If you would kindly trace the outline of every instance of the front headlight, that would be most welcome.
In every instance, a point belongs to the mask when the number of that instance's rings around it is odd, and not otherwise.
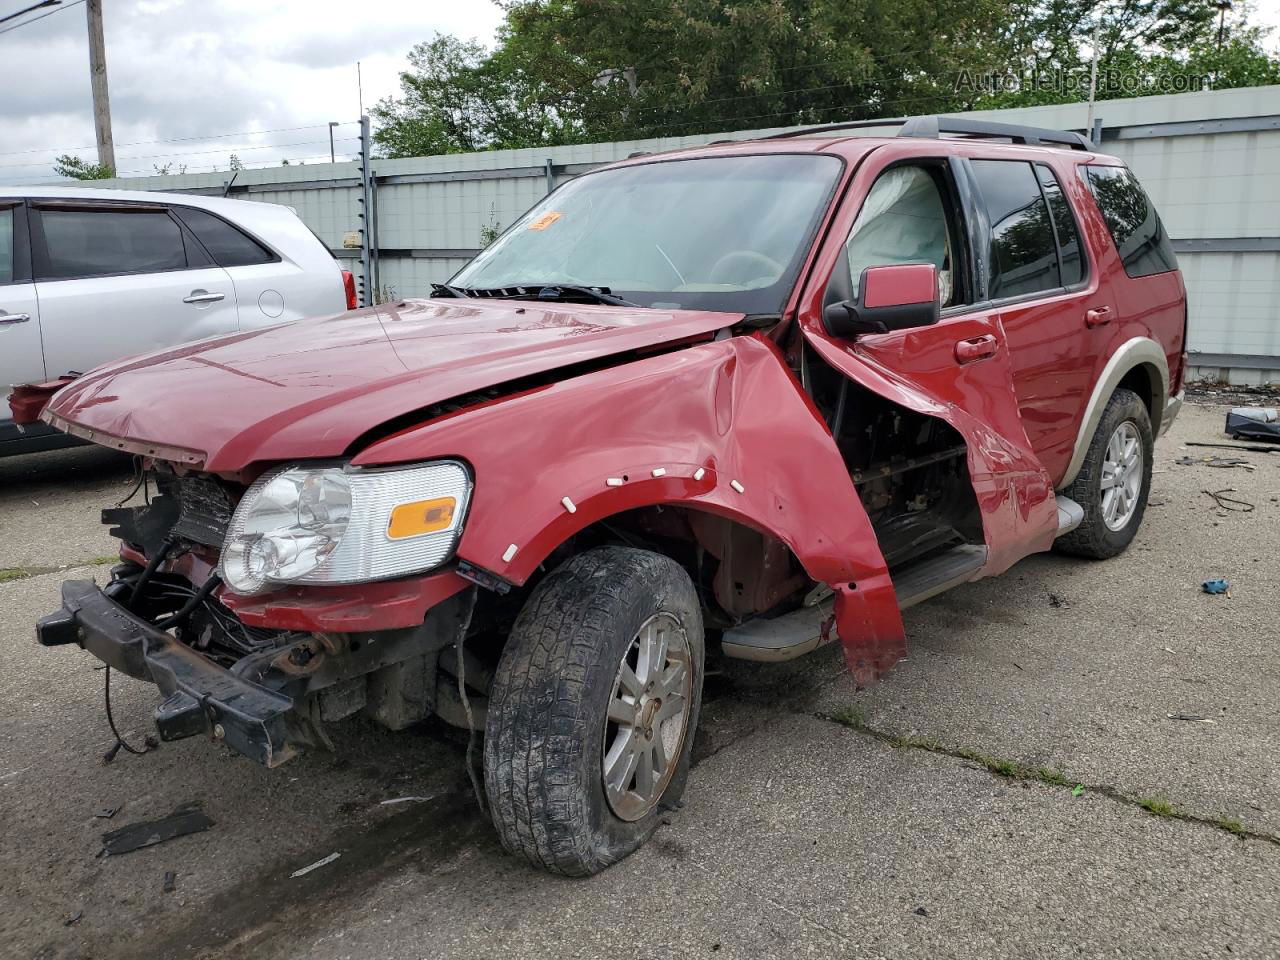
[[[464,466],[456,461],[439,461],[421,466],[371,471],[348,470],[341,467],[288,467],[266,473],[250,487],[237,507],[223,545],[220,568],[223,581],[238,594],[259,593],[277,584],[363,582],[422,572],[441,564],[453,551],[459,537],[472,483]]]

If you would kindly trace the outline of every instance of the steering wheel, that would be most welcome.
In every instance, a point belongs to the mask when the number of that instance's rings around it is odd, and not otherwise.
[[[783,271],[783,266],[766,255],[752,250],[736,250],[726,254],[715,263],[709,272],[709,282],[734,282],[734,278],[744,280],[767,276],[773,278],[780,276]]]

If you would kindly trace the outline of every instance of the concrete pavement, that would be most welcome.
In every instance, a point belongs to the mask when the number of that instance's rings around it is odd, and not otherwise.
[[[1222,408],[1190,406],[1158,449],[1152,506],[1133,549],[1105,564],[1035,556],[1001,577],[966,586],[908,612],[911,657],[874,689],[855,689],[832,650],[777,669],[730,663],[709,680],[708,701],[685,805],[641,852],[589,882],[551,879],[504,856],[466,786],[460,737],[437,726],[395,735],[358,721],[334,726],[339,756],[316,754],[269,772],[198,739],[100,764],[111,739],[102,716],[102,674],[80,650],[38,650],[30,640],[33,619],[53,607],[61,578],[106,574],[100,565],[0,582],[0,955],[49,958],[182,957],[326,958],[687,956],[778,957],[1280,956],[1280,700],[1280,455],[1179,448],[1187,440],[1221,442]],[[111,550],[95,514],[128,492],[129,463],[88,449],[0,462],[0,569],[90,562]],[[96,857],[104,830],[163,815],[194,800],[216,821],[211,830],[119,857]],[[129,680],[112,681],[115,714],[129,739],[148,731],[155,690]],[[1174,465],[1175,456],[1218,453],[1250,459],[1256,470]],[[1202,491],[1229,487],[1255,511],[1221,512]],[[1213,575],[1232,580],[1232,599],[1201,594],[1199,582]],[[341,858],[294,880],[289,874],[336,851]],[[161,891],[165,870],[177,872],[175,892]],[[109,822],[93,813],[123,803]]]

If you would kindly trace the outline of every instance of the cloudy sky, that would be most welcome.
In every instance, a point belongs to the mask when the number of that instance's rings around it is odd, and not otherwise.
[[[230,152],[250,167],[276,165],[283,159],[327,160],[329,121],[345,121],[335,134],[338,156],[353,154],[359,113],[355,63],[361,61],[365,107],[398,90],[397,76],[409,48],[438,31],[490,42],[501,16],[489,0],[203,0],[103,0],[108,69],[118,170],[123,174],[151,174],[157,165],[185,166],[190,173],[227,169]],[[64,0],[61,8],[35,22],[36,12],[0,26],[0,183],[33,183],[50,178],[52,157],[66,152],[96,161],[89,84],[84,3]],[[1280,25],[1280,0],[1257,0],[1254,21],[1271,26]],[[0,18],[30,5],[36,0],[0,0]],[[1274,50],[1280,42],[1278,29],[1268,44]]]
[[[439,31],[490,42],[502,14],[489,0],[342,0],[104,0],[104,26],[117,167],[122,174],[153,174],[153,165],[186,164],[189,172],[227,170],[229,154],[235,152],[247,166],[275,165],[284,157],[328,160],[328,121],[355,121],[359,115],[356,62],[360,61],[365,107],[398,90],[397,75],[411,46]],[[85,5],[63,0],[63,8],[42,19],[0,34],[0,183],[24,183],[50,179],[52,157],[68,152],[96,162],[89,79]],[[359,125],[348,122],[335,130],[336,154],[352,155]],[[0,0],[0,18],[30,5],[37,0]],[[0,31],[38,15],[34,13],[0,26]]]

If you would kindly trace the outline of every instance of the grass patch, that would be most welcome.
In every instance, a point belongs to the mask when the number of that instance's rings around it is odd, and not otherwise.
[[[31,575],[27,570],[19,568],[4,568],[0,570],[0,583],[27,578]]]
[[[93,559],[89,565],[112,565],[121,562],[119,555],[112,555],[110,556],[101,556]]]
[[[1244,826],[1240,821],[1233,818],[1229,818],[1224,815],[1218,818],[1213,822],[1216,826],[1237,836],[1245,836],[1247,832]]]
[[[1166,817],[1177,817],[1177,811],[1173,804],[1162,798],[1158,797],[1151,797],[1147,798],[1141,798],[1136,801],[1137,805],[1151,813],[1157,816]]]
[[[831,715],[831,719],[840,724],[855,730],[867,730],[864,714],[853,708],[844,708]]]

